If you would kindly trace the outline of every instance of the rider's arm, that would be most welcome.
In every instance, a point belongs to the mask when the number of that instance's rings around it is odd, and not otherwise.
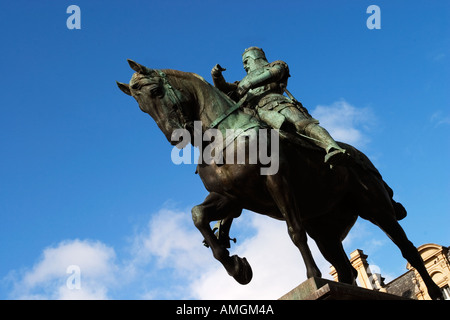
[[[221,72],[227,70],[223,68],[218,64],[216,65],[215,65],[211,71],[211,73],[214,85],[216,87],[223,92],[227,94],[229,94],[237,89],[237,83],[230,83],[226,82]]]
[[[241,97],[251,89],[266,85],[267,84],[281,80],[285,76],[287,71],[285,67],[281,64],[275,64],[270,67],[266,68],[262,68],[253,72],[248,74],[245,78],[241,80],[238,86],[238,93]]]

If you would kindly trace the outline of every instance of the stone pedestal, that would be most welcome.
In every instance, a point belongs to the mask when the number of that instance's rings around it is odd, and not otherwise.
[[[409,300],[402,297],[373,290],[370,290],[363,288],[320,278],[310,278],[280,298],[279,300]]]

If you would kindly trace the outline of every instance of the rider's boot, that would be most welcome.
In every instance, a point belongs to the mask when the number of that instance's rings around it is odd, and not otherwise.
[[[305,128],[305,133],[316,141],[320,141],[320,146],[324,148],[326,152],[324,162],[332,166],[345,164],[348,160],[349,156],[346,150],[340,147],[328,132],[328,131],[319,125],[314,123],[310,125]]]

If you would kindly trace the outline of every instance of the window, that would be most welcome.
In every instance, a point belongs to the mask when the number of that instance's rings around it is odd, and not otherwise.
[[[441,289],[443,293],[445,301],[446,300],[450,300],[450,290],[449,285],[447,285],[442,288]]]

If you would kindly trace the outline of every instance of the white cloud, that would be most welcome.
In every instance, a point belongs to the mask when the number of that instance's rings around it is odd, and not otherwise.
[[[435,54],[432,58],[434,61],[439,61],[443,60],[447,57],[446,53],[441,53],[443,52]]]
[[[254,273],[252,282],[245,286],[238,284],[214,258],[210,249],[206,248],[201,244],[203,239],[193,224],[189,212],[162,209],[151,217],[148,224],[134,235],[128,250],[129,255],[121,260],[116,257],[115,249],[97,241],[66,240],[55,246],[44,249],[40,260],[30,269],[20,272],[11,272],[10,277],[14,287],[11,298],[16,299],[113,299],[117,298],[146,299],[276,299],[306,279],[305,267],[299,252],[290,239],[284,223],[267,217],[244,211],[243,215],[234,221],[234,231],[244,230],[255,235],[247,238],[238,235],[238,244],[233,244],[230,252],[247,258],[252,267]],[[79,266],[81,273],[81,289],[74,289],[66,284],[71,275],[66,269],[72,265]],[[310,245],[324,276],[328,276],[328,263],[323,260],[312,239]],[[119,292],[130,292],[129,296],[115,296]]]
[[[214,263],[214,259],[207,248],[202,245],[203,238],[194,226],[190,211],[179,211],[167,209],[162,209],[151,217],[147,225],[135,234],[130,247],[131,257],[130,261],[126,263],[137,279],[144,279],[147,283],[139,293],[139,298],[148,299],[187,299],[192,298],[188,283],[200,275]],[[164,282],[164,286],[160,286],[159,282]],[[152,272],[152,276],[145,275]]]
[[[134,255],[136,259],[143,259],[153,257],[157,262],[160,267],[168,267],[191,271],[196,268],[198,264],[202,264],[205,256],[198,252],[202,249],[202,238],[199,232],[194,227],[190,212],[177,211],[166,209],[162,209],[150,219],[147,228],[136,235],[133,246]]]
[[[450,123],[450,117],[449,115],[444,113],[440,110],[439,110],[435,112],[430,116],[430,122],[436,127],[443,125],[449,125]]]
[[[151,217],[147,225],[131,237],[130,244],[124,244],[125,250],[120,250],[125,254],[118,260],[115,249],[97,241],[83,240],[65,240],[56,245],[44,249],[39,260],[30,268],[20,271],[12,270],[5,280],[13,287],[9,298],[16,299],[101,299],[127,298],[134,299],[189,298],[190,294],[185,290],[190,286],[184,285],[213,263],[213,258],[202,244],[202,237],[193,224],[190,212],[162,209]],[[68,283],[74,273],[67,269],[73,265],[80,270],[79,289]],[[124,291],[129,292],[130,296],[122,296]],[[162,279],[167,281],[161,286]]]
[[[375,116],[369,107],[362,108],[358,108],[350,104],[344,100],[340,100],[329,105],[318,105],[311,113],[313,117],[319,120],[321,125],[328,130],[335,140],[347,143],[359,148],[366,145],[369,141],[369,137],[367,135],[367,131],[376,123]]]
[[[277,299],[302,282],[306,279],[306,270],[300,253],[289,238],[285,222],[279,221],[250,212],[244,211],[241,217],[234,220],[231,234],[238,237],[238,244],[232,244],[230,255],[237,254],[242,257],[246,257],[253,269],[253,280],[247,285],[240,285],[233,278],[229,276],[224,268],[213,256],[211,250],[203,247],[201,235],[193,225],[190,213],[163,209],[151,218],[146,228],[136,235],[133,245],[135,258],[134,265],[141,264],[140,270],[148,269],[149,264],[163,277],[167,277],[166,272],[172,270],[171,277],[180,277],[174,282],[168,281],[164,288],[151,286],[141,296],[147,298],[159,298],[163,296],[168,298],[205,299]],[[329,263],[325,261],[319,252],[314,242],[310,239],[309,244],[324,277],[329,277]],[[254,233],[252,237],[240,238],[239,230],[245,230],[244,234]]]
[[[230,255],[237,254],[241,257],[246,257],[253,269],[253,280],[247,285],[240,285],[231,277],[227,273],[223,266],[214,258],[210,249],[205,248],[202,244],[203,238],[193,225],[190,213],[181,211],[162,209],[150,219],[148,226],[137,234],[133,244],[135,261],[134,268],[141,263],[139,274],[150,265],[163,277],[167,277],[166,272],[172,270],[171,277],[178,277],[176,282],[168,281],[164,288],[151,286],[141,296],[147,298],[159,298],[163,296],[168,298],[203,299],[277,299],[302,282],[306,279],[306,270],[300,253],[289,238],[285,222],[278,221],[252,212],[244,211],[240,218],[234,220],[231,234],[238,237],[238,244],[232,244]],[[329,263],[324,260],[313,241],[309,239],[309,244],[324,277],[329,277]],[[251,237],[241,238],[238,230],[244,230],[243,235],[253,233]]]
[[[290,240],[285,223],[252,213],[246,212],[243,213],[251,215],[249,227],[256,229],[256,234],[235,247],[231,254],[237,253],[241,257],[246,257],[253,269],[253,280],[247,285],[241,285],[228,275],[222,266],[218,265],[208,270],[198,279],[191,283],[191,290],[196,299],[257,299],[277,299],[295,287],[306,279],[306,269],[299,251]],[[329,265],[322,257],[313,241],[309,239],[309,245],[318,265],[322,272],[324,277],[329,277],[328,270]],[[242,217],[233,222],[238,225]]]
[[[12,298],[19,299],[106,299],[108,296],[108,289],[114,282],[114,274],[117,270],[115,263],[115,253],[113,249],[97,241],[89,241],[74,240],[70,241],[64,241],[56,246],[44,249],[41,259],[31,269],[18,273],[12,273],[14,284],[14,288],[12,294]],[[74,272],[68,267],[75,266],[79,269],[79,289],[67,284]]]

